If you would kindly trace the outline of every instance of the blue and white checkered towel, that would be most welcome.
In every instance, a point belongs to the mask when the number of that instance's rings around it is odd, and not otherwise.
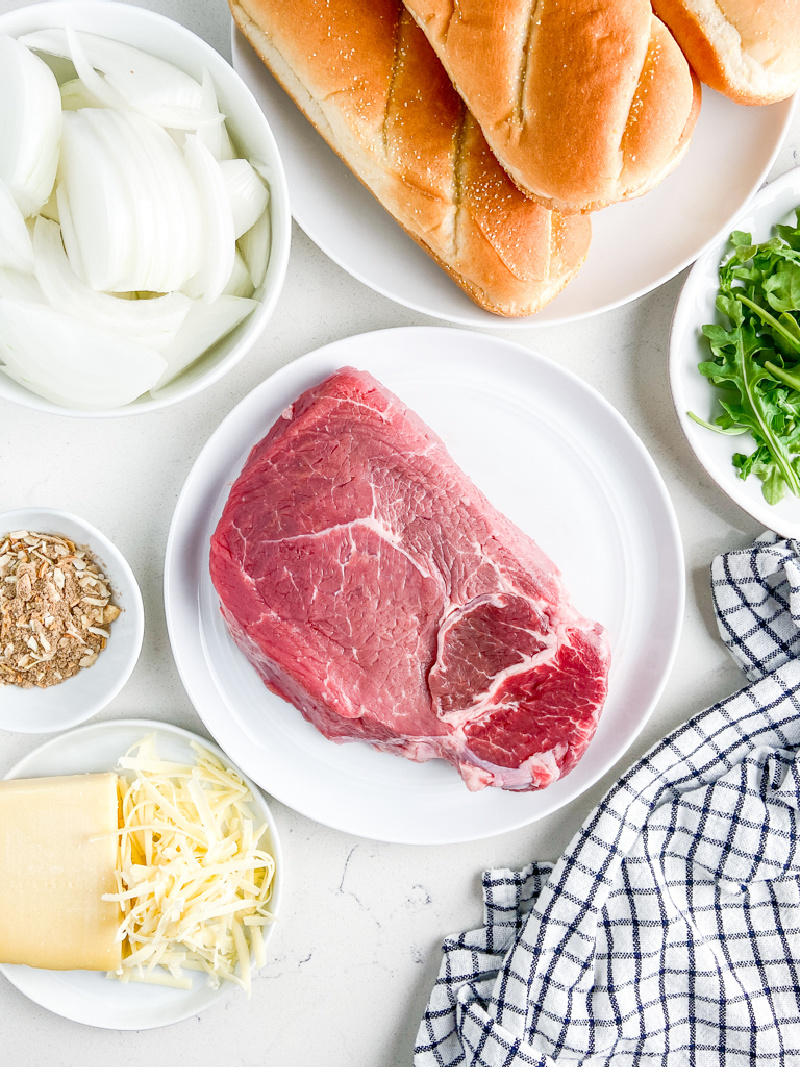
[[[418,1034],[415,1067],[517,1067],[563,1065],[758,1065],[800,1066],[800,660],[800,541],[781,541],[768,532],[749,550],[722,555],[712,565],[712,588],[722,637],[752,684],[700,714],[660,742],[613,787],[556,864],[533,863],[523,871],[497,870],[484,874],[485,927],[445,940],[443,964]]]

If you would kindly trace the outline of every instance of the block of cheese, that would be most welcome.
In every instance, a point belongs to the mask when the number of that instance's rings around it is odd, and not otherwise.
[[[102,901],[102,895],[117,892],[119,804],[117,775],[108,773],[60,777],[0,781],[0,961],[50,969],[116,970],[121,962],[121,943],[115,940],[121,917],[118,904]]]

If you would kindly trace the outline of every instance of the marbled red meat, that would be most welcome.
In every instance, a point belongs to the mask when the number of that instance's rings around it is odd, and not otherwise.
[[[439,438],[402,402],[367,373],[345,367],[303,394],[279,419],[251,453],[231,492],[211,542],[210,573],[232,636],[271,690],[291,703],[328,738],[338,742],[358,739],[417,761],[438,757],[450,761],[471,789],[492,785],[514,790],[540,789],[572,770],[593,737],[606,694],[609,654],[602,627],[574,610],[557,568],[532,540],[496,510],[454,462]]]

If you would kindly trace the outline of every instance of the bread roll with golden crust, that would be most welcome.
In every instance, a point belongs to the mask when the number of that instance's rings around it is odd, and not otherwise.
[[[800,86],[800,3],[796,0],[653,0],[653,10],[669,27],[701,81],[739,103],[753,105],[773,103],[793,95]]]
[[[648,0],[404,0],[475,116],[497,158],[520,188],[547,206],[565,212],[587,212],[648,191],[675,167],[688,147],[700,107],[700,86],[670,33],[653,14]]]
[[[503,315],[519,316],[534,313],[554,298],[577,270],[589,250],[589,219],[564,218],[527,199],[506,176],[421,32],[398,0],[229,0],[234,20],[279,82],[331,146],[408,233],[419,243],[482,308]]]

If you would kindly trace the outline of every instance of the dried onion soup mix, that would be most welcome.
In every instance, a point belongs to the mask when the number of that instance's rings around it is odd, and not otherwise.
[[[113,603],[109,581],[89,551],[63,535],[24,531],[8,532],[0,541],[0,684],[11,684],[26,688],[35,686],[47,687],[70,678],[95,662],[110,636],[109,628],[122,610]]]

